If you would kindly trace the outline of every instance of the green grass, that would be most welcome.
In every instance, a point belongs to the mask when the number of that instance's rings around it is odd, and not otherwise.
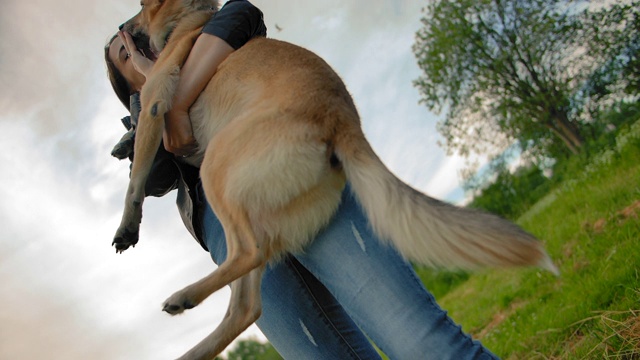
[[[640,120],[620,131],[615,144],[590,159],[588,163],[572,167],[580,170],[569,174],[563,174],[563,182],[516,221],[542,240],[561,272],[560,278],[537,269],[494,270],[468,275],[437,273],[419,270],[424,282],[455,321],[503,359],[640,359],[640,219],[640,206],[635,212],[636,216],[624,217],[619,212],[640,200]]]

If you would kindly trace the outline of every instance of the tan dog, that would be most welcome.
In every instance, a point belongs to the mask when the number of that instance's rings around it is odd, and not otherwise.
[[[195,306],[223,286],[231,284],[232,296],[226,317],[214,332],[181,358],[186,359],[212,359],[261,315],[260,282],[265,265],[287,253],[301,251],[331,219],[338,207],[345,182],[349,182],[377,234],[390,243],[407,259],[430,266],[472,269],[481,267],[538,266],[557,272],[539,241],[514,224],[489,214],[448,205],[416,191],[395,177],[377,157],[362,132],[359,117],[351,97],[340,78],[321,58],[302,48],[285,42],[262,38],[252,40],[227,58],[192,108],[190,114],[197,140],[201,146],[200,153],[186,161],[201,166],[201,176],[207,199],[224,226],[229,258],[211,274],[171,296],[164,304],[164,311],[175,314]],[[152,48],[161,54],[141,93],[142,110],[137,130],[134,161],[122,222],[114,240],[118,253],[137,243],[146,178],[163,133],[164,115],[170,106],[180,69],[203,25],[218,5],[214,0],[144,0],[141,12],[125,24],[125,29],[138,38],[148,33]]]

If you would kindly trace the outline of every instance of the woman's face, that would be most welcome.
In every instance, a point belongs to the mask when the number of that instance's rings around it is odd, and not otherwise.
[[[134,90],[139,91],[142,87],[145,81],[145,76],[135,70],[132,62],[128,54],[120,37],[115,37],[109,47],[108,56],[115,66],[121,73]]]

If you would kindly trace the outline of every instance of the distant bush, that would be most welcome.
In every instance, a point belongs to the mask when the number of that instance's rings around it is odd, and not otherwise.
[[[503,216],[503,217],[515,220],[546,194],[550,189],[551,182],[538,167],[532,166],[525,168],[520,168],[513,173],[506,169],[500,172],[493,183],[483,189],[480,195],[476,196],[468,206],[481,209]]]

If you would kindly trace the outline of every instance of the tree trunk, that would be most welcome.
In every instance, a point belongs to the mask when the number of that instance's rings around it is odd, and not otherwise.
[[[559,118],[557,122],[558,126],[560,130],[571,142],[576,148],[581,149],[584,144],[584,140],[580,133],[578,127],[573,123],[568,120],[565,115],[565,117]]]
[[[551,129],[554,134],[560,138],[574,155],[579,153],[584,144],[584,140],[580,133],[578,127],[569,120],[566,112],[561,110],[554,109],[549,111],[550,116],[547,126]]]
[[[555,135],[563,141],[563,142],[571,152],[571,153],[575,155],[579,153],[579,149],[573,142],[570,138],[569,138],[552,123],[547,123],[546,125],[552,132]]]

